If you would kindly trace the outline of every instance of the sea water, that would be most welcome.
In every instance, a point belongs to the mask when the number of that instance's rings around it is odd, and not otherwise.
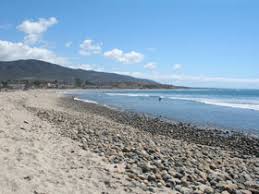
[[[241,131],[246,133],[259,135],[259,90],[243,89],[223,89],[198,88],[194,89],[184,89],[162,90],[90,90],[74,92],[73,93],[78,99],[110,106],[129,111],[144,113],[169,119],[176,121],[186,122],[205,127],[212,127],[235,130]]]

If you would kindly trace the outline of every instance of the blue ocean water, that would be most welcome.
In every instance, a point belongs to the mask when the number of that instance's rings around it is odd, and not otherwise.
[[[164,90],[91,90],[72,92],[79,99],[94,103],[98,103],[126,110],[150,114],[154,116],[160,116],[172,120],[186,122],[205,127],[214,127],[241,131],[246,133],[259,135],[259,90],[241,89],[186,89]]]

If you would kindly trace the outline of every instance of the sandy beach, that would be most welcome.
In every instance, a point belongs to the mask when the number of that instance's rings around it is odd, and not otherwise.
[[[258,156],[259,144],[258,138],[245,136],[241,134],[225,134],[218,131],[208,131],[195,128],[183,123],[177,124],[170,124],[154,118],[153,119],[133,114],[124,113],[94,104],[80,102],[64,96],[62,90],[32,90],[28,91],[0,92],[0,193],[32,193],[36,194],[73,193],[168,193],[200,194],[204,193],[241,194],[259,193],[259,160]]]

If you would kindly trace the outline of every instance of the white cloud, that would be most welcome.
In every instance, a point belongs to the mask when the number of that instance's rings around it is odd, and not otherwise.
[[[150,62],[146,64],[145,63],[144,68],[151,70],[157,69],[156,68],[156,63]]]
[[[84,40],[80,45],[80,48],[79,53],[82,55],[88,55],[97,54],[101,53],[102,48],[102,44],[100,43],[94,43],[94,41],[89,39]]]
[[[69,48],[70,47],[72,46],[72,41],[67,42],[65,43],[65,47]]]
[[[199,76],[194,76],[178,75],[174,75],[176,76],[172,76],[172,78],[180,80],[192,81],[201,82],[210,82],[233,83],[247,83],[251,84],[256,83],[258,84],[259,82],[259,78],[253,78],[255,79],[249,78],[241,78],[223,77],[217,77]]]
[[[222,88],[226,87],[231,88],[235,87],[252,88],[259,88],[259,78],[243,78],[223,77],[217,77],[200,75],[200,76],[187,75],[173,74],[165,74],[157,72],[153,72],[152,74],[146,74],[142,73],[138,75],[138,77],[148,79],[154,80],[162,83],[166,83],[178,85],[192,86],[199,87],[222,87]],[[131,75],[131,73],[127,71],[128,75]]]
[[[93,66],[95,65],[91,64],[82,64],[78,65],[79,70],[80,69],[89,70],[93,70],[94,67]]]
[[[174,70],[179,70],[184,66],[181,64],[174,64],[173,67]]]
[[[111,73],[121,74],[122,75],[126,75],[139,78],[146,76],[141,72],[132,72],[118,71],[114,71]]]
[[[41,38],[44,32],[48,30],[48,28],[58,23],[58,21],[55,17],[51,17],[47,19],[43,18],[39,18],[37,21],[27,20],[23,21],[18,27],[17,25],[17,29],[25,33],[26,35],[24,38],[24,42],[27,44],[34,44],[38,42]]]
[[[12,42],[0,40],[0,60],[5,61],[15,60],[24,59],[35,59],[42,60],[58,64],[65,65],[69,63],[69,61],[65,58],[57,56],[55,53],[49,50],[44,48],[32,47],[25,44],[21,42]]]
[[[101,71],[105,71],[103,70],[105,69],[96,64],[80,64],[78,65],[73,67],[73,68],[77,68],[85,70]]]
[[[127,52],[129,53],[125,53],[121,50],[116,48],[110,51],[105,52],[104,55],[105,57],[121,62],[125,64],[132,64],[141,62],[144,58],[144,55],[140,53],[133,51]]]

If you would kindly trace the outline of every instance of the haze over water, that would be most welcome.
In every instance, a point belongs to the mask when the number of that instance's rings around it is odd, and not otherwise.
[[[109,90],[95,91],[97,90],[82,92],[83,91],[72,93],[80,99],[107,105],[125,110],[150,114],[154,116],[161,116],[173,120],[192,123],[196,125],[231,129],[253,134],[259,134],[259,90],[237,89],[180,89],[176,90]],[[161,101],[158,100],[160,96]]]

